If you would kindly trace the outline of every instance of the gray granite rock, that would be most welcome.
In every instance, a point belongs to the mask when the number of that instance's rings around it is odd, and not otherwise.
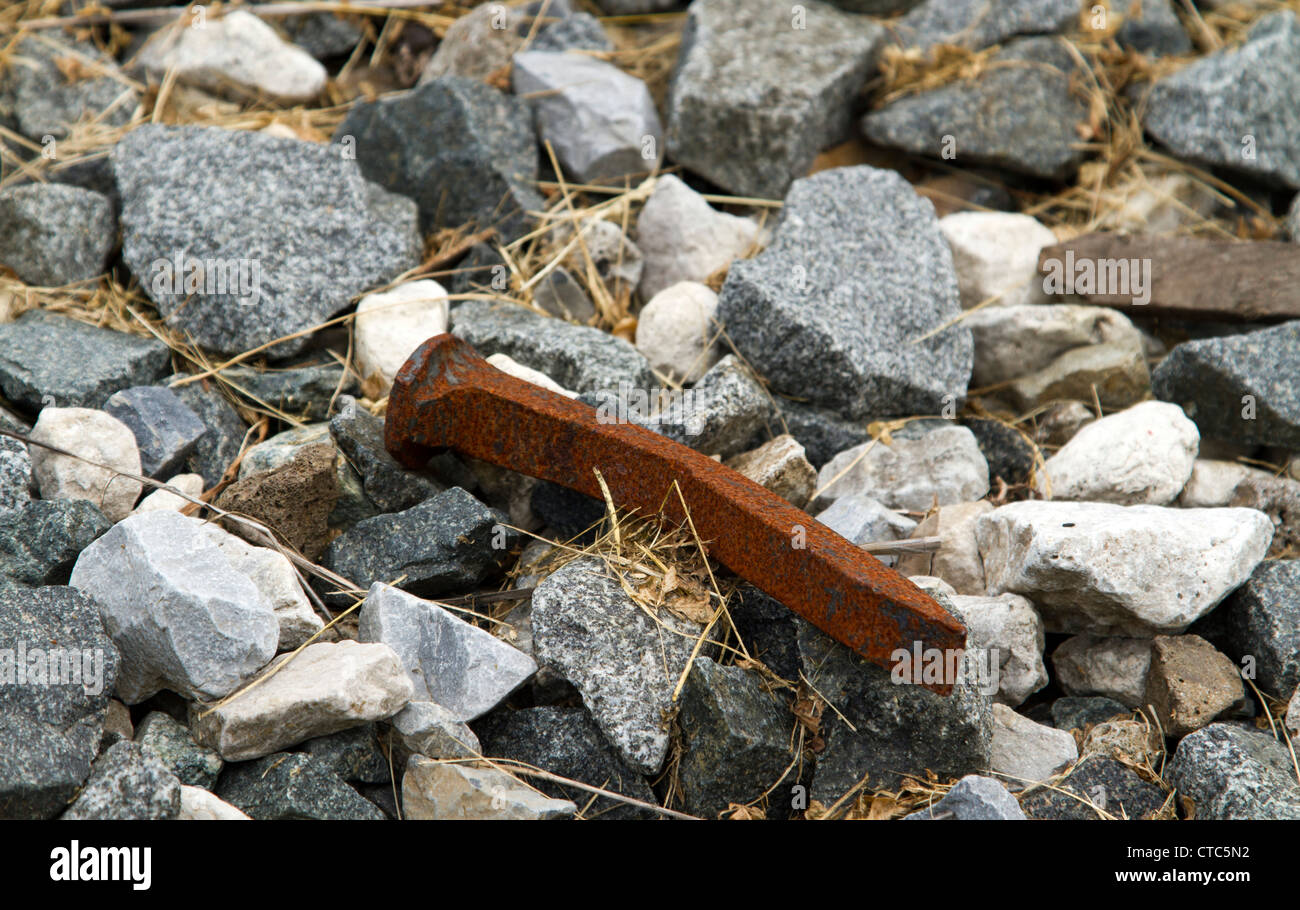
[[[305,753],[274,753],[254,761],[234,763],[228,766],[216,790],[218,796],[256,819],[353,820],[382,820],[383,812],[315,758]]]
[[[96,192],[58,183],[38,183],[13,187],[0,193],[0,263],[9,267],[27,284],[52,287],[93,278],[104,271],[110,252],[116,241],[116,226],[108,199]]]
[[[182,784],[200,787],[206,790],[213,790],[224,764],[220,754],[214,750],[196,743],[189,729],[164,712],[152,711],[145,718],[135,732],[135,743],[151,748]]]
[[[861,166],[832,169],[795,182],[789,191],[774,242],[758,257],[733,263],[720,294],[718,316],[740,352],[778,392],[805,399],[854,419],[938,412],[958,405],[965,395],[972,362],[971,332],[960,325],[939,329],[960,314],[957,285],[950,249],[940,233],[932,205],[921,197],[895,172]]]
[[[1241,668],[1253,666],[1256,684],[1264,691],[1283,699],[1300,685],[1300,603],[1295,595],[1300,586],[1300,560],[1276,559],[1260,562],[1247,581],[1218,608],[1198,623],[1192,631],[1205,637],[1221,648]],[[1242,662],[1249,656],[1249,664]]]
[[[306,741],[298,750],[311,756],[344,781],[375,785],[388,784],[391,779],[388,762],[380,746],[376,723],[369,723]]]
[[[806,173],[816,154],[848,134],[852,101],[873,68],[885,31],[873,21],[844,13],[816,0],[809,0],[794,7],[776,0],[698,0],[690,6],[679,57],[669,88],[667,141],[670,159],[738,196],[783,197],[792,180]]]
[[[76,799],[62,816],[63,820],[87,821],[92,820],[168,820],[176,818],[180,811],[181,783],[153,750],[132,742],[120,742],[110,748],[95,761],[91,774]]]
[[[571,50],[589,50],[607,52],[614,51],[614,45],[597,18],[585,12],[576,12],[558,21],[543,27],[529,45],[529,50],[559,52]]]
[[[1292,10],[1282,10],[1257,19],[1242,46],[1221,49],[1154,83],[1147,97],[1143,125],[1147,132],[1177,156],[1204,165],[1225,167],[1267,182],[1300,189],[1300,113],[1291,101],[1300,90],[1300,21]]]
[[[443,485],[423,474],[405,469],[387,451],[383,443],[384,421],[363,409],[353,400],[344,400],[329,424],[330,435],[337,447],[361,478],[366,497],[382,512],[396,512],[411,508],[446,489]]]
[[[207,488],[215,486],[222,478],[226,469],[239,454],[248,427],[235,409],[220,392],[211,379],[172,388],[183,403],[199,417],[207,431],[196,444],[186,466],[190,471],[201,475]]]
[[[927,0],[911,10],[894,25],[899,43],[905,47],[918,47],[927,52],[940,43],[978,50],[1020,35],[1045,35],[1067,31],[1079,22],[1079,5],[1071,0],[948,0]]]
[[[357,163],[335,147],[270,136],[258,132],[194,126],[174,127],[147,125],[128,133],[113,150],[113,166],[122,197],[123,259],[172,327],[189,333],[198,344],[225,353],[240,352],[314,326],[344,309],[355,294],[386,283],[418,263],[422,252],[415,204],[366,180]],[[300,351],[309,341],[303,336],[271,347],[270,356],[284,357]]]
[[[79,554],[97,538],[109,530],[111,523],[93,503],[82,499],[31,500],[23,508],[8,513],[0,527],[0,576],[21,584],[40,586],[65,582]]]
[[[42,142],[47,135],[59,141],[67,137],[70,127],[86,117],[95,118],[108,127],[119,127],[128,123],[140,99],[110,57],[87,43],[68,43],[51,30],[27,35],[12,47],[13,58],[25,60],[26,65],[10,65],[0,76],[0,122],[12,127],[35,142]],[[70,80],[59,66],[59,61],[68,59],[80,64],[89,78]]]
[[[1144,779],[1128,766],[1112,758],[1100,755],[1090,755],[1076,764],[1065,778],[1053,782],[1052,788],[1034,789],[1022,798],[1021,807],[1030,819],[1096,820],[1104,817],[1103,812],[1115,818],[1139,819],[1148,818],[1161,810],[1168,795],[1160,787]]]
[[[473,758],[483,754],[483,749],[475,733],[445,708],[432,702],[424,701],[413,701],[387,721],[393,735],[391,742],[400,755],[401,749],[431,758]]]
[[[1171,0],[1112,0],[1111,11],[1122,16],[1120,28],[1115,37],[1121,46],[1141,51],[1153,57],[1168,55],[1186,54],[1192,52],[1193,45],[1174,8],[1177,4]]]
[[[966,656],[965,680],[956,680],[950,696],[940,696],[916,684],[894,681],[891,671],[867,662],[806,622],[798,620],[798,643],[804,675],[837,710],[823,713],[820,730],[826,746],[819,755],[810,797],[830,805],[868,774],[871,787],[895,788],[906,774],[921,775],[927,768],[943,778],[958,777],[990,768],[993,728],[991,700],[972,681],[977,674]]]
[[[602,561],[583,556],[548,576],[533,592],[533,636],[538,662],[555,670],[578,689],[594,720],[625,762],[643,774],[657,773],[668,751],[670,736],[663,712],[671,706],[673,691],[702,629],[663,610],[655,620],[630,598],[616,579],[608,577]]]
[[[733,804],[747,804],[758,800],[783,777],[792,762],[791,735],[795,720],[781,697],[763,689],[759,676],[737,666],[721,666],[706,658],[696,658],[681,693],[678,720],[682,734],[682,752],[677,768],[684,805],[690,814],[713,818]]]
[[[1042,37],[1012,40],[993,59],[993,64],[974,77],[899,98],[862,119],[862,130],[871,142],[921,155],[951,159],[964,164],[986,164],[1041,178],[1064,179],[1077,169],[1084,156],[1075,126],[1087,118],[1087,106],[1070,89],[1077,65],[1060,39]]]
[[[483,301],[468,301],[451,310],[452,333],[469,342],[484,357],[503,352],[519,363],[544,373],[563,387],[579,393],[602,390],[617,390],[624,381],[634,388],[648,391],[656,387],[648,362],[631,344],[593,327],[577,326],[540,315],[521,306]]]
[[[1051,715],[1053,723],[1057,728],[1067,730],[1077,729],[1083,730],[1090,725],[1106,722],[1117,716],[1128,716],[1132,714],[1132,710],[1116,700],[1103,696],[1065,696],[1054,701],[1051,706]]]
[[[460,76],[488,82],[505,74],[513,55],[522,49],[530,36],[536,40],[545,24],[563,20],[573,12],[570,0],[534,0],[523,5],[483,3],[457,18],[448,28],[420,76],[421,84],[450,75]]]
[[[1300,790],[1287,747],[1265,731],[1230,724],[1216,723],[1183,737],[1169,762],[1166,777],[1182,796],[1193,801],[1195,818],[1204,820],[1263,819],[1300,819]]]
[[[99,407],[109,395],[128,386],[148,384],[164,374],[170,357],[168,348],[157,340],[99,328],[42,310],[30,310],[11,323],[0,324],[0,389],[11,402],[33,413],[50,403],[59,407]]]
[[[115,694],[127,704],[135,704],[166,688],[190,698],[216,699],[228,694],[273,658],[279,637],[279,624],[272,605],[247,576],[237,571],[204,531],[201,523],[166,509],[129,516],[81,552],[69,583],[98,602],[106,628],[123,657]]]
[[[484,630],[465,621],[444,608],[387,585],[378,583],[370,587],[360,614],[358,636],[362,642],[382,642],[395,650],[415,689],[413,701],[431,701],[448,710],[458,721],[471,721],[493,709],[538,670],[533,659]]]
[[[524,231],[529,221],[524,211],[541,209],[543,202],[529,182],[537,176],[538,156],[527,104],[472,78],[447,75],[421,85],[405,93],[355,105],[335,132],[335,143],[348,136],[355,140],[356,160],[362,174],[391,191],[414,199],[419,207],[422,230],[473,223],[483,227],[495,226],[508,240]]]
[[[132,432],[139,446],[142,469],[145,475],[161,479],[173,476],[180,471],[206,430],[202,420],[171,390],[162,386],[134,386],[114,393],[103,403],[103,410],[124,423]]]
[[[0,585],[0,818],[52,818],[62,811],[89,773],[100,742],[120,660],[103,626],[95,602],[68,587],[23,588]]]
[[[540,706],[518,710],[501,710],[482,718],[475,725],[485,756],[522,762],[563,777],[654,804],[657,800],[645,779],[616,755],[587,711],[581,707]],[[586,819],[624,819],[653,817],[648,812],[602,797],[595,800],[582,814]],[[532,784],[552,798],[570,800],[584,806],[591,797],[590,792],[537,778]]]
[[[419,596],[432,596],[470,588],[482,581],[503,563],[519,535],[505,527],[504,519],[459,487],[453,487],[405,511],[381,515],[361,521],[330,543],[322,563],[366,589],[375,582],[389,582],[405,576],[399,587]]]
[[[978,775],[967,775],[952,786],[942,799],[930,806],[906,816],[905,820],[951,819],[960,820],[1024,820],[1026,817],[1015,797],[998,780]]]
[[[1300,449],[1300,320],[1248,333],[1193,340],[1176,345],[1152,373],[1152,391],[1157,398],[1179,404],[1203,436],[1247,445],[1268,445]]]
[[[239,366],[228,368],[221,373],[225,378],[261,401],[303,421],[318,421],[330,418],[330,403],[343,394],[356,394],[360,387],[354,375],[345,373],[341,365],[325,363],[282,370],[260,370]]]
[[[610,63],[587,55],[528,50],[513,57],[510,82],[516,95],[530,100],[540,141],[550,144],[566,176],[581,183],[657,171],[663,156],[663,129],[646,83]]]
[[[25,445],[17,440],[7,437],[0,437],[0,514],[20,510],[31,500],[32,480],[32,465],[30,456]],[[0,417],[0,428],[8,428]]]

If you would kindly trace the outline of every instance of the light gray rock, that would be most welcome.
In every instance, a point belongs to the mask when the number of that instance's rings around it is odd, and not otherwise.
[[[414,756],[408,765],[402,784],[402,802],[404,817],[413,820],[497,819],[504,820],[537,820],[570,818],[578,811],[574,802],[549,798],[502,771],[492,768],[434,762],[422,756]]]
[[[805,456],[805,449],[790,434],[782,434],[755,449],[730,458],[725,464],[799,508],[805,505],[813,492],[817,478],[817,473]]]
[[[898,562],[898,570],[905,575],[921,574],[939,577],[952,586],[957,593],[964,595],[983,595],[986,589],[984,572],[975,535],[975,522],[981,516],[991,511],[993,506],[984,499],[974,502],[940,506],[937,510],[933,510],[915,527],[910,536],[916,538],[937,537],[941,540],[937,552],[904,555]]]
[[[85,118],[97,118],[102,125],[112,128],[120,127],[129,122],[139,102],[138,94],[110,56],[87,43],[71,43],[48,31],[27,34],[12,47],[13,59],[24,61],[24,65],[10,66],[0,77],[0,120],[35,142],[42,143],[47,135],[57,141],[67,137],[71,128]],[[69,79],[58,64],[69,59],[84,69],[87,79]]]
[[[775,390],[854,419],[933,413],[958,405],[965,395],[972,355],[969,331],[960,324],[942,328],[961,314],[951,252],[938,227],[932,206],[895,172],[860,166],[828,170],[794,182],[788,193],[774,242],[758,257],[733,263],[720,294],[718,315],[737,348]]]
[[[1104,637],[1084,634],[1072,636],[1055,649],[1051,658],[1054,675],[1062,690],[1073,696],[1104,696],[1131,708],[1142,707],[1150,658],[1150,639]]]
[[[669,398],[664,406],[641,422],[674,440],[706,454],[730,457],[743,451],[763,428],[770,410],[769,396],[740,360],[730,353],[720,360],[690,389]],[[598,419],[608,420],[619,417],[618,402],[608,395],[598,401]]]
[[[983,498],[989,491],[988,466],[971,431],[964,427],[945,425],[915,437],[895,436],[891,444],[874,440],[841,452],[821,469],[818,479],[819,496],[832,501],[849,494],[872,495],[887,507],[925,512],[937,501],[940,506],[972,502]]]
[[[952,819],[959,820],[1024,820],[1025,816],[1014,796],[999,782],[991,778],[978,775],[967,775],[952,786],[942,799],[926,808],[906,816],[904,820]]]
[[[616,49],[598,19],[586,12],[575,12],[542,28],[528,47],[534,51],[549,51],[588,50],[611,52]],[[557,4],[551,4],[550,16],[558,15],[554,8]]]
[[[1300,90],[1300,22],[1293,11],[1282,10],[1257,19],[1242,46],[1221,49],[1156,82],[1147,97],[1143,125],[1147,132],[1181,158],[1205,165],[1225,167],[1267,182],[1300,189],[1300,115],[1289,102]]]
[[[30,434],[32,441],[57,447],[78,456],[64,455],[39,445],[29,445],[34,477],[42,499],[82,499],[90,501],[112,522],[119,521],[131,512],[142,489],[141,482],[117,473],[141,474],[141,460],[135,437],[125,424],[102,411],[85,408],[45,407]]]
[[[432,758],[471,758],[482,755],[480,742],[472,730],[457,718],[454,713],[433,702],[414,700],[388,721],[401,743],[409,752]]]
[[[1057,243],[1053,232],[1031,216],[1004,212],[957,212],[939,219],[939,226],[951,248],[963,307],[968,309],[991,299],[994,307],[1041,304],[1048,301],[1038,269],[1038,256],[1041,248]],[[980,363],[977,340],[976,371]]]
[[[381,396],[387,393],[397,372],[415,349],[427,339],[447,331],[449,312],[446,290],[436,281],[426,279],[404,283],[386,292],[368,294],[358,303],[354,325],[354,338],[356,366],[363,379],[376,383],[371,390]]]
[[[650,300],[667,288],[684,281],[701,282],[750,251],[758,239],[758,226],[749,219],[714,210],[705,199],[675,175],[667,174],[657,178],[654,189],[637,218],[635,230],[636,243],[645,257],[645,266],[639,290],[643,299]]]
[[[1020,35],[1052,34],[1067,31],[1077,24],[1080,12],[1078,5],[1069,0],[946,0],[927,0],[898,20],[895,26],[899,43],[905,47],[917,47],[927,52],[942,43],[978,50]]]
[[[535,112],[538,135],[542,141],[550,143],[567,177],[581,183],[656,171],[663,157],[663,130],[646,84],[608,62],[585,55],[536,51],[527,51],[514,55],[510,81],[516,95],[528,98]]]
[[[861,130],[874,143],[920,155],[951,158],[959,162],[990,165],[1040,178],[1064,179],[1076,170],[1083,159],[1076,126],[1087,118],[1086,105],[1072,92],[1071,83],[1077,76],[1076,61],[1059,38],[1019,38],[1008,43],[979,74],[932,89],[907,95],[864,117]]]
[[[990,664],[998,667],[998,688],[994,701],[1014,708],[1019,706],[1033,693],[1047,685],[1049,678],[1043,659],[1045,636],[1042,621],[1029,600],[1014,594],[1005,594],[995,597],[953,595],[950,601],[968,630],[967,647],[989,651]]]
[[[1037,305],[992,306],[966,316],[963,321],[971,330],[974,346],[973,386],[982,387],[991,386],[1047,369],[1064,354],[1075,349],[1111,342],[1141,352],[1141,335],[1125,315],[1109,308],[1064,304],[1041,304]]]
[[[663,610],[655,620],[627,595],[617,580],[607,576],[602,561],[586,557],[574,560],[545,579],[534,589],[532,622],[537,661],[554,669],[577,688],[593,718],[623,759],[643,774],[657,773],[667,753],[670,739],[663,712],[671,706],[673,691],[702,629]]]
[[[124,741],[112,746],[96,760],[89,778],[76,799],[60,818],[75,821],[104,820],[168,820],[178,817],[181,800],[181,783],[151,748]]]
[[[1003,506],[978,519],[976,531],[990,594],[1017,593],[1030,598],[1038,608],[1048,631],[1130,635],[1175,634],[1215,607],[1247,578],[1266,553],[1274,530],[1266,514],[1250,509],[1173,509],[1143,505],[1125,507],[1103,503],[1066,503],[1026,501]]]
[[[181,806],[176,820],[250,820],[249,816],[205,789],[195,786],[181,785]]]
[[[795,8],[775,0],[704,0],[691,4],[668,100],[668,147],[670,159],[736,195],[781,199],[794,179],[806,173],[817,153],[848,134],[852,101],[874,65],[885,31],[867,18],[846,14],[817,0],[808,0]]]
[[[345,308],[354,295],[386,283],[419,263],[422,250],[414,203],[365,180],[356,160],[329,146],[274,137],[255,132],[207,127],[146,125],[127,134],[114,148],[112,162],[122,201],[123,260],[171,326],[191,334],[198,344],[225,353],[241,352],[316,325]],[[304,336],[275,345],[268,355],[283,358],[301,350],[310,340]],[[196,274],[197,264],[203,264],[203,287],[189,291],[186,280]]]
[[[993,704],[992,757],[989,769],[1005,778],[1010,786],[1017,789],[1045,780],[1062,771],[1079,757],[1077,745],[1070,732],[1036,723],[1002,704]]]
[[[850,493],[839,497],[828,507],[816,514],[816,519],[854,544],[860,544],[904,539],[911,535],[917,523],[893,510],[885,507],[878,501],[863,493]]]
[[[310,53],[282,39],[274,28],[250,12],[236,9],[205,21],[201,27],[192,27],[182,22],[160,29],[140,52],[136,59],[150,75],[160,80],[172,72],[178,82],[240,99],[263,96],[275,102],[289,106],[310,101],[323,91],[329,73]]]
[[[533,289],[533,303],[548,314],[572,322],[586,325],[596,314],[596,309],[587,293],[568,269],[561,266],[550,271]]]
[[[1300,819],[1300,793],[1288,748],[1266,732],[1218,722],[1184,737],[1169,762],[1166,777],[1182,796],[1192,801],[1196,819],[1210,820],[1255,819]]]
[[[667,378],[687,384],[697,382],[717,361],[722,353],[716,339],[720,333],[715,319],[718,295],[705,285],[692,281],[680,281],[658,292],[646,303],[638,317],[635,340],[636,347],[647,358],[654,369]]]
[[[131,514],[165,509],[179,512],[191,504],[191,500],[165,489],[157,489],[143,497]],[[196,499],[202,494],[204,487],[203,477],[198,474],[181,474],[169,478],[166,484]]]
[[[1112,342],[1071,349],[1040,370],[1020,377],[998,392],[1022,412],[1044,405],[1049,406],[1062,401],[1098,400],[1105,409],[1124,409],[1148,397],[1151,381],[1143,349],[1127,343]]]
[[[1234,493],[1240,483],[1272,478],[1272,473],[1235,462],[1203,458],[1198,458],[1194,461],[1191,474],[1177,500],[1179,506],[1190,508],[1201,508],[1224,507],[1232,504]]]
[[[198,711],[191,723],[197,742],[219,752],[226,761],[243,761],[259,758],[311,739],[393,716],[410,701],[414,690],[395,652],[386,645],[344,640],[336,643],[320,642],[279,660],[279,670],[259,684],[206,714]]]
[[[109,200],[99,193],[59,183],[36,183],[10,188],[0,193],[0,262],[10,268],[27,284],[53,287],[92,278],[102,273],[116,238],[116,226]]]
[[[559,26],[570,15],[571,7],[567,0],[536,0],[524,6],[508,6],[504,4],[484,3],[457,18],[449,27],[421,75],[420,84],[445,76],[461,76],[483,81],[508,66],[512,56],[524,47],[526,40],[531,33],[536,43],[549,26],[538,31],[536,27],[547,21]]]
[[[196,521],[171,511],[156,511],[126,518],[80,553],[69,583],[98,601],[106,629],[123,656],[116,691],[123,703],[136,704],[166,687],[188,698],[216,699],[226,695],[264,666],[274,655],[280,628],[271,604],[247,576],[237,571]]]
[[[542,372],[565,388],[581,393],[604,390],[615,391],[623,381],[638,389],[649,390],[655,386],[648,362],[631,344],[592,327],[575,326],[556,319],[541,316],[520,306],[482,301],[467,301],[454,308],[451,315],[453,333],[467,341],[484,357],[497,353],[505,353],[519,363]]]
[[[1166,402],[1149,401],[1104,417],[1081,429],[1068,443],[1044,463],[1038,482],[1040,492],[1056,500],[1076,500],[1130,504],[1168,505],[1176,499],[1190,477],[1199,447],[1200,436],[1195,424],[1185,417],[1180,407]]]
[[[181,468],[206,430],[202,420],[173,392],[164,386],[135,386],[115,393],[104,402],[103,410],[127,426],[134,435],[139,448],[141,465],[144,475],[155,478],[172,475]]]
[[[484,630],[462,620],[444,608],[387,585],[378,582],[370,587],[360,614],[358,635],[360,641],[381,642],[395,650],[413,685],[413,701],[431,701],[446,709],[458,721],[470,721],[489,712],[537,671],[537,664],[529,657]]]

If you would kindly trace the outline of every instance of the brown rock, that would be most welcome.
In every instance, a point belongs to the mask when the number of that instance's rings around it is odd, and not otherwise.
[[[801,509],[805,505],[815,489],[817,473],[806,457],[805,448],[790,435],[784,433],[755,449],[727,459],[725,464]]]
[[[1245,701],[1245,692],[1239,672],[1233,662],[1198,635],[1156,636],[1152,642],[1150,668],[1148,672],[1144,702],[1153,709],[1166,735],[1179,737],[1197,730]]]
[[[276,469],[242,478],[226,489],[215,503],[220,508],[245,515],[261,522],[273,530],[283,542],[296,549],[309,560],[317,560],[329,541],[328,518],[338,500],[339,492],[336,467],[337,450],[330,444],[321,443],[303,447],[290,462]],[[225,522],[226,530],[247,537],[249,531],[237,522]]]

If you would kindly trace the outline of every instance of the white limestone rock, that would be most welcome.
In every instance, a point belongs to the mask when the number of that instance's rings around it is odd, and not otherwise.
[[[138,446],[134,435],[125,424],[104,412],[96,409],[44,407],[29,435],[34,441],[56,446],[104,467],[97,467],[79,459],[57,453],[38,445],[29,445],[34,478],[42,499],[86,499],[96,505],[112,523],[120,521],[130,513],[142,490],[142,483],[114,473],[119,471],[140,475],[142,470]]]

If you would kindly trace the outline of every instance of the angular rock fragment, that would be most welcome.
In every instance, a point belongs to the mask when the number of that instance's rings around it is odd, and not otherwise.
[[[84,499],[30,500],[25,507],[5,514],[0,530],[0,577],[33,587],[64,583],[81,551],[110,528],[111,524],[94,504]]]
[[[83,120],[93,119],[110,128],[122,127],[129,122],[139,102],[138,94],[110,56],[87,43],[70,43],[49,31],[26,34],[12,47],[13,59],[23,61],[22,65],[10,65],[0,77],[0,121],[5,121],[33,141],[42,142],[47,135],[59,140],[66,138],[73,127]],[[85,78],[68,79],[65,68],[71,64],[85,74]]]
[[[1021,799],[1022,808],[1030,819],[1096,820],[1108,817],[1120,819],[1135,819],[1152,818],[1163,810],[1167,799],[1165,791],[1142,777],[1127,765],[1112,758],[1096,755],[1083,758],[1063,779],[1052,782],[1053,789],[1043,788],[1034,790]]]
[[[99,193],[67,185],[50,183],[19,186],[0,192],[0,262],[13,270],[23,282],[32,285],[54,287],[93,278],[103,272],[116,238],[116,226],[109,200]]]
[[[1193,630],[1209,639],[1241,667],[1249,666],[1253,670],[1256,683],[1262,690],[1283,698],[1300,684],[1300,603],[1295,596],[1300,587],[1300,561],[1288,559],[1270,559],[1259,564],[1244,585],[1231,595],[1225,603],[1199,623]]]
[[[62,820],[168,820],[178,817],[181,803],[181,784],[152,749],[130,742],[118,742],[96,760],[89,777],[76,799],[62,816]]]
[[[1016,595],[1004,594],[997,597],[951,595],[951,602],[955,612],[968,628],[967,648],[986,650],[991,667],[996,662],[998,687],[994,700],[1014,708],[1048,683],[1048,675],[1043,662],[1044,634],[1042,622],[1030,601]]]
[[[399,464],[384,447],[384,421],[361,408],[354,400],[341,401],[339,412],[329,422],[330,436],[342,454],[361,477],[366,498],[382,512],[398,512],[415,506],[444,490],[443,485],[420,473],[408,470]]]
[[[794,505],[801,508],[806,504],[814,490],[818,475],[805,457],[804,448],[791,435],[785,434],[775,438],[755,449],[730,458],[725,464]]]
[[[1246,696],[1240,672],[1230,659],[1197,635],[1157,636],[1152,643],[1151,663],[1147,678],[1143,704],[1153,710],[1163,732],[1168,736],[1178,738],[1201,728],[1233,709],[1244,705]]]
[[[403,817],[414,820],[467,820],[472,819],[535,820],[572,818],[578,808],[573,802],[548,798],[502,771],[465,765],[437,763],[421,756],[414,756],[408,765],[402,784]]]
[[[173,475],[180,469],[206,430],[200,418],[171,390],[161,386],[136,386],[116,392],[103,403],[103,410],[123,423],[132,431],[138,445],[143,474],[155,478]]]
[[[1063,691],[1074,696],[1098,695],[1113,700],[1131,709],[1142,707],[1150,661],[1150,639],[1110,638],[1088,635],[1075,635],[1056,648],[1051,657],[1055,678]]]
[[[141,482],[125,475],[139,475],[141,471],[140,455],[134,435],[126,425],[102,411],[84,408],[45,407],[30,434],[33,443],[29,446],[36,483],[44,500],[87,500],[104,514],[109,521],[118,521],[130,513],[142,489]],[[56,449],[49,448],[35,443],[43,443]],[[65,455],[54,449],[72,453]]]
[[[199,787],[209,790],[215,785],[224,763],[221,757],[215,750],[202,746],[195,742],[190,730],[166,713],[156,711],[148,713],[135,734],[135,743],[151,748],[182,784]]]
[[[311,445],[300,450],[288,464],[274,470],[241,478],[222,491],[215,504],[220,508],[260,522],[310,560],[318,558],[329,540],[327,521],[338,500],[336,461],[337,453],[328,445]],[[226,524],[231,533],[252,534],[246,526],[227,520]]]
[[[943,819],[970,820],[1024,820],[1025,816],[1014,796],[1000,783],[992,778],[978,775],[967,775],[951,787],[944,797],[932,805],[906,816],[904,820]]]
[[[874,440],[840,453],[821,469],[818,479],[819,496],[832,502],[844,495],[865,494],[875,497],[887,507],[925,512],[937,501],[940,506],[974,502],[987,495],[989,488],[987,463],[971,432],[964,427],[944,425],[916,437],[897,436],[888,445],[882,440]]]
[[[1286,747],[1266,732],[1231,724],[1215,723],[1184,737],[1169,762],[1165,775],[1181,796],[1191,800],[1195,818],[1213,820],[1252,819],[1300,819],[1300,786],[1296,782],[1291,756]]]
[[[229,766],[216,791],[218,797],[258,820],[287,819],[328,820],[382,820],[384,816],[378,808],[314,758],[304,753],[278,753],[267,755],[255,761],[239,762]]]
[[[917,539],[936,536],[941,540],[937,552],[903,555],[898,562],[898,570],[905,575],[928,575],[943,579],[960,595],[982,596],[986,589],[983,567],[975,535],[975,522],[981,516],[991,511],[993,506],[985,500],[945,505],[931,511],[912,531],[910,536]]]
[[[1063,770],[1078,757],[1077,745],[1072,735],[1067,732],[1036,723],[1002,704],[994,704],[990,769],[1007,779],[1009,786],[1018,789],[1047,779]]]
[[[716,211],[704,198],[674,174],[658,176],[654,189],[637,218],[634,237],[645,258],[643,276],[638,290],[647,302],[663,290],[683,281],[702,282],[734,260],[745,256],[758,240],[758,227],[752,220]]]

